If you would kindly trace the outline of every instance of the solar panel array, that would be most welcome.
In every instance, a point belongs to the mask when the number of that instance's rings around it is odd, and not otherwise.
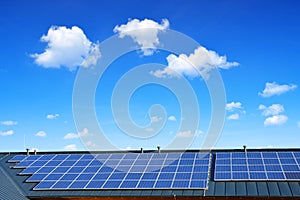
[[[300,181],[300,152],[238,152],[217,152],[216,155],[215,167],[214,180],[217,181],[242,180],[240,181],[249,180],[291,180]]]
[[[116,153],[110,154],[55,154],[22,156],[18,155],[8,161],[17,163],[13,168],[25,169],[18,174],[22,175],[29,175],[25,182],[36,182],[37,184],[32,190],[52,190],[113,189],[151,189],[155,188],[166,189],[206,189],[207,187],[211,157],[209,153],[184,152],[186,153],[148,153],[142,154],[126,153],[120,154]]]

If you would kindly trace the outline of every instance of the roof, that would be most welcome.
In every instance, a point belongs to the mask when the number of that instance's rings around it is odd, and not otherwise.
[[[10,159],[17,155],[26,153],[4,153],[0,154],[0,198],[9,199],[27,199],[23,196],[26,196],[30,199],[34,198],[65,197],[147,197],[163,196],[168,197],[215,197],[253,197],[257,198],[266,197],[289,197],[300,198],[300,181],[292,181],[288,180],[282,181],[214,181],[213,175],[216,156],[216,152],[240,152],[243,150],[212,150],[211,152],[212,158],[210,172],[211,176],[210,176],[207,190],[191,189],[131,189],[115,190],[111,189],[87,190],[74,190],[68,191],[64,190],[58,191],[41,191],[33,190],[36,184],[37,183],[24,183],[28,176],[21,176],[17,174],[23,170],[21,169],[15,169],[11,168],[16,164],[6,162]],[[300,149],[265,149],[261,150],[247,150],[250,151],[293,151],[300,152]],[[38,154],[65,154],[66,152],[44,152]],[[77,152],[67,152],[69,153],[79,153]],[[88,152],[79,152],[82,153],[90,153]],[[7,185],[2,183],[8,183]]]
[[[20,200],[23,200],[28,199],[25,194],[22,190],[16,183],[13,179],[14,176],[10,175],[8,171],[9,169],[6,167],[2,167],[1,163],[0,165],[0,199]],[[7,155],[2,155],[1,154],[0,159],[3,163],[3,159],[5,161],[7,157]]]

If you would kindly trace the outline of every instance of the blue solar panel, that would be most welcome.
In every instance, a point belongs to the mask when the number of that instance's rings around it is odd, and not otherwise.
[[[102,188],[102,187],[105,182],[106,181],[96,180],[95,181],[93,180],[89,182],[86,187],[88,189],[95,189]]]
[[[60,179],[63,175],[64,174],[49,174],[48,176],[43,179],[45,180],[49,180],[56,181]]]
[[[41,168],[39,167],[29,167],[23,170],[23,171],[18,174],[20,175],[29,175],[33,174],[39,170]]]
[[[110,180],[106,181],[106,182],[103,186],[103,188],[112,189],[112,188],[115,189],[119,188],[120,185],[122,181],[120,180]]]
[[[25,180],[27,181],[25,182],[39,182],[43,180],[47,175],[48,177],[48,174],[34,174]]]
[[[297,156],[299,152],[246,152],[248,153],[240,152],[221,152],[216,154],[215,171],[214,178],[216,181],[237,180],[300,180],[300,177],[298,177],[298,173],[300,173],[300,166],[296,156]]]
[[[139,181],[125,181],[121,184],[120,188],[135,188],[137,186],[138,182]]]
[[[128,173],[126,177],[127,180],[139,180],[141,178],[142,174],[143,173]]]
[[[154,180],[152,181],[147,181],[143,180],[141,181],[140,181],[137,187],[138,188],[154,188],[155,181]]]
[[[190,186],[190,188],[202,188],[206,187],[206,183],[207,185],[206,181],[200,180],[192,180]]]
[[[86,185],[87,185],[89,181],[74,181],[69,187],[68,189],[84,189]]]
[[[175,180],[173,183],[172,187],[175,188],[189,188],[190,181],[180,180]]]
[[[170,188],[172,185],[172,181],[165,180],[163,181],[157,181],[155,185],[156,188]]]
[[[175,175],[175,173],[160,173],[158,179],[159,180],[172,180]]]
[[[54,181],[55,184],[49,186],[53,188],[51,189],[65,189],[69,187],[72,183],[72,181],[68,181],[63,180],[55,182]],[[39,184],[44,183],[42,182],[40,183],[36,186],[35,185],[35,189],[40,189],[38,188]]]
[[[17,155],[15,156],[9,160],[7,161],[10,163],[14,163],[19,162],[26,158],[26,155]]]
[[[42,190],[51,188],[56,182],[52,181],[46,181],[38,183],[35,187],[36,190]]]
[[[40,155],[34,156],[28,156],[22,159],[16,166],[20,168],[26,168],[21,172],[24,175],[32,175],[25,181],[30,182],[39,182],[33,190],[88,189],[114,189],[119,188],[123,189],[144,188],[194,188],[203,189],[207,188],[208,177],[210,161],[210,153],[197,153],[189,152],[187,153],[158,153],[140,154],[97,154],[93,155],[85,154]],[[21,158],[15,158],[16,160]]]

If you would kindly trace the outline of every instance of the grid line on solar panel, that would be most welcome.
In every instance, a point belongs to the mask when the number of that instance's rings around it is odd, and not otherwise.
[[[225,181],[232,180],[294,180],[297,175],[290,178],[291,173],[295,174],[300,173],[300,167],[298,164],[297,159],[294,152],[249,152],[245,153],[241,152],[223,152],[221,153],[216,153],[215,170],[215,180]]]
[[[127,154],[90,155],[81,154],[57,155],[44,155],[28,158],[27,162],[32,161],[28,166],[28,162],[21,167],[25,167],[32,166],[27,171],[34,170],[35,165],[41,167],[37,174],[33,174],[31,179],[28,177],[28,182],[40,182],[35,189],[38,190],[62,189],[62,184],[64,189],[77,189],[94,188],[98,184],[99,188],[111,189],[116,188],[133,188],[134,185],[137,188],[149,188],[155,185],[160,188],[163,188],[162,181],[167,181],[172,183],[165,184],[175,188],[196,188],[197,185],[203,189],[207,187],[208,175],[208,171],[210,163],[210,154],[184,153],[166,153],[156,154],[152,153],[147,155],[143,154],[137,154],[133,156]],[[99,173],[103,173],[107,174],[106,181],[99,179]],[[135,179],[129,179],[128,173],[135,174],[141,174]],[[121,169],[127,173],[119,173]],[[132,172],[133,167],[138,172]],[[134,180],[135,183],[128,183]],[[205,172],[199,174],[198,171]],[[169,181],[171,177],[173,181]],[[102,159],[99,162],[98,158]]]

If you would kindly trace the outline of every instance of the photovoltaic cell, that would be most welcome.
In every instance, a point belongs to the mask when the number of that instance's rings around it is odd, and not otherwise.
[[[242,180],[274,180],[278,181],[291,180],[300,180],[300,162],[297,158],[300,156],[299,152],[237,152],[216,152],[215,170],[214,179],[217,181]]]

